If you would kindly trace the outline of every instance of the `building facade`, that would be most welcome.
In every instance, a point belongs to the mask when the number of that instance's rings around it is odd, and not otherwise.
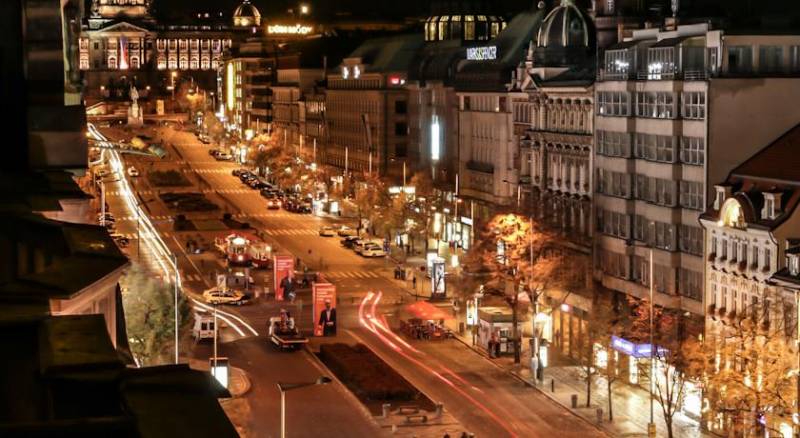
[[[595,245],[595,267],[597,276],[607,288],[641,298],[649,296],[648,248],[653,248],[655,301],[659,305],[688,312],[696,317],[705,313],[702,305],[704,284],[703,233],[697,219],[713,194],[713,185],[761,146],[796,123],[800,114],[796,109],[781,103],[792,100],[800,91],[798,79],[793,77],[799,65],[792,58],[797,36],[728,35],[702,24],[679,26],[674,30],[646,29],[634,31],[632,38],[605,49],[595,89],[595,206],[597,221]]]
[[[342,61],[337,71],[327,75],[326,102],[326,122],[327,135],[324,158],[326,164],[348,173],[353,172],[368,173],[371,167],[373,172],[396,179],[401,178],[408,158],[408,94],[405,88],[410,63],[423,42],[422,35],[406,35],[368,40]]]
[[[799,254],[800,218],[797,208],[800,197],[800,175],[797,171],[793,158],[800,143],[800,126],[795,126],[732,171],[725,181],[715,186],[714,201],[699,219],[705,231],[706,291],[705,337],[714,345],[721,345],[732,341],[751,342],[749,329],[742,333],[741,324],[751,323],[758,333],[766,337],[786,336],[786,357],[792,364],[796,363],[797,315],[798,292],[797,279],[800,274]],[[722,433],[732,428],[732,419],[719,409],[712,409],[708,421],[712,430]],[[766,419],[767,424],[777,430],[792,430],[791,417],[771,412]],[[728,358],[721,358],[721,366],[741,366],[742,379],[750,370]],[[792,400],[792,394],[784,394],[787,400]],[[766,378],[774,380],[777,376],[771,375]]]

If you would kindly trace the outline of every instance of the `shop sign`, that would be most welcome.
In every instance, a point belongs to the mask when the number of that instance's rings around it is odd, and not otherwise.
[[[301,35],[305,35],[310,33],[314,29],[310,26],[298,24],[291,25],[277,24],[274,25],[269,25],[267,28],[267,32],[270,34],[280,34]]]
[[[466,49],[466,56],[467,60],[481,61],[486,60],[495,60],[497,57],[497,46],[484,46],[482,47],[471,47]]]
[[[616,350],[636,358],[647,358],[651,356],[651,344],[636,344],[623,338],[615,336],[612,336],[611,347]],[[662,357],[669,351],[662,347],[658,347],[657,352],[658,356]]]

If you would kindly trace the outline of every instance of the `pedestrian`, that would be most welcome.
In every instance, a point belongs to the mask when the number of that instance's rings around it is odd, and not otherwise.
[[[416,275],[415,273],[412,277],[412,284],[415,291],[416,291],[417,286],[417,282]]]

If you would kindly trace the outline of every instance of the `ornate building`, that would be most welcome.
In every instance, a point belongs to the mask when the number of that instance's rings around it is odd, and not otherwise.
[[[559,6],[550,11],[540,27],[536,42],[530,44],[526,60],[519,66],[515,88],[523,94],[513,99],[514,124],[520,150],[520,183],[521,195],[539,218],[561,229],[575,240],[588,246],[591,238],[591,217],[593,118],[593,94],[595,35],[591,18],[569,0],[564,0]]]
[[[256,31],[261,20],[258,10],[246,0],[234,12],[233,25],[219,21],[218,17],[211,17],[207,14],[199,14],[191,25],[158,23],[150,14],[150,0],[93,0],[90,13],[79,39],[79,68],[86,73],[87,87],[86,92],[89,97],[125,97],[114,94],[113,85],[114,81],[134,82],[141,88],[147,87],[144,94],[152,88],[165,92],[176,86],[175,80],[189,79],[206,89],[213,89],[223,54],[237,40]]]

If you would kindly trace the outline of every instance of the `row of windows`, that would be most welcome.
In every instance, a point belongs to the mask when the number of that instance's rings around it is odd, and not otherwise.
[[[704,211],[703,184],[699,182],[683,181],[678,181],[677,188],[679,192],[676,198],[676,181],[639,175],[635,175],[634,194],[636,199],[663,206],[672,207],[679,205],[686,208]],[[626,173],[610,171],[605,169],[597,169],[598,193],[616,197],[629,198],[631,194],[631,175]]]
[[[678,111],[678,99],[675,93],[667,92],[636,92],[635,97],[635,115],[639,117],[673,119],[677,117]],[[630,92],[602,91],[597,93],[597,114],[608,116],[631,116]],[[706,112],[706,97],[704,92],[682,92],[680,98],[680,115],[686,119],[704,119]]]
[[[640,215],[635,215],[632,230],[633,238],[638,241],[645,242],[651,246],[670,251],[679,250],[686,253],[697,255],[702,255],[702,243],[703,235],[702,228],[688,225],[677,225],[654,221]],[[624,213],[601,209],[597,209],[597,230],[602,233],[628,240],[631,236],[631,225],[630,216]]]
[[[654,264],[653,276],[655,289],[662,293],[669,293],[671,284],[676,279],[676,294],[699,301],[701,301],[703,278],[702,273],[683,268],[676,269],[658,264]],[[598,252],[598,262],[604,274],[624,279],[631,279],[645,285],[649,285],[650,278],[648,257],[635,256],[631,257],[611,251],[602,250]]]
[[[705,156],[705,140],[700,137],[680,137],[680,152],[676,158],[675,150],[678,137],[639,133],[633,134],[625,132],[596,130],[597,152],[600,155],[615,157],[630,157],[631,143],[631,136],[635,137],[634,157],[647,160],[675,163],[677,157],[683,164],[703,165]]]
[[[772,252],[771,248],[767,247],[762,248],[743,239],[739,239],[728,236],[712,236],[711,247],[712,253],[716,255],[720,261],[739,262],[752,269],[761,269],[765,271],[772,271]]]

